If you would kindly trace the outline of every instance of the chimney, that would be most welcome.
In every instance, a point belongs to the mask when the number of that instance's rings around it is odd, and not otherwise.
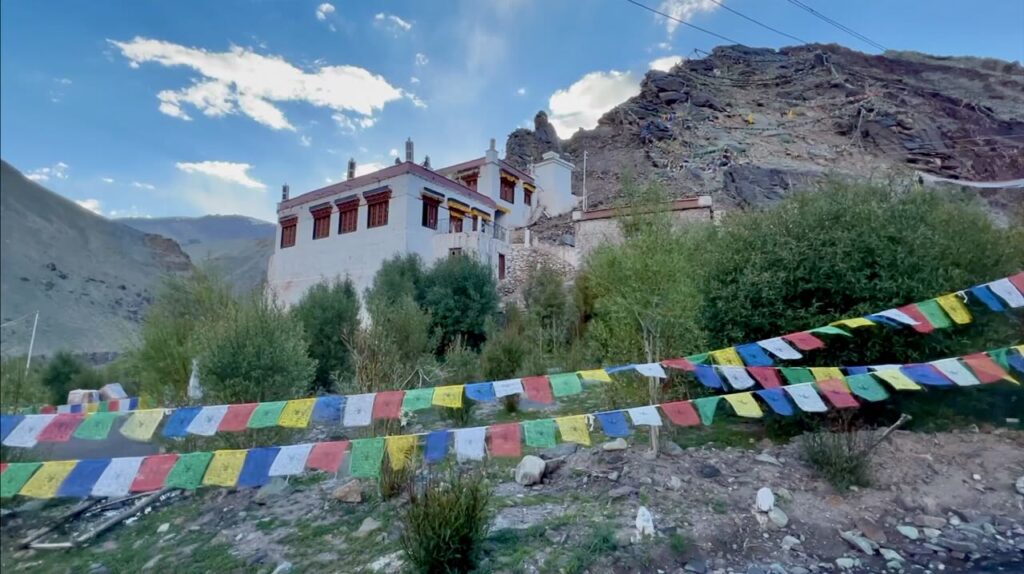
[[[494,138],[491,138],[488,150],[486,151],[485,156],[486,160],[495,164],[498,160],[498,154],[496,148],[496,143]]]
[[[414,162],[414,146],[413,142],[411,138],[407,138],[405,145],[405,161],[410,162]]]
[[[395,165],[399,165],[402,163],[399,157],[396,156],[394,162]]]
[[[282,201],[286,201],[289,199],[289,195],[290,189],[288,184],[284,184],[282,187],[281,197]]]
[[[355,177],[356,165],[354,158],[350,158],[348,162],[347,179],[351,180]]]
[[[431,168],[429,155],[426,155],[422,164],[425,168],[429,169]]]

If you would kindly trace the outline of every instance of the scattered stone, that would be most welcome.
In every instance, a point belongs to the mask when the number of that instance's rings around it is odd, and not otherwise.
[[[897,561],[893,560],[895,561],[890,561],[886,563],[886,567],[890,570],[894,570],[901,571],[903,570],[903,566],[901,561]]]
[[[1015,488],[1018,494],[1024,495],[1024,476],[1020,476],[1015,483]]]
[[[789,550],[793,547],[801,544],[800,540],[793,536],[787,535],[781,540],[781,545],[784,550]]]
[[[353,535],[359,538],[362,538],[381,527],[381,523],[372,517],[366,517],[359,528]]]
[[[978,481],[982,480],[982,479],[981,475],[977,474],[972,474],[972,479],[976,481]]]
[[[871,541],[853,531],[840,532],[840,536],[856,549],[868,555],[874,555],[875,551]]]
[[[610,490],[608,493],[608,498],[614,499],[632,495],[636,493],[637,489],[631,486],[623,485]]]
[[[141,571],[148,571],[156,568],[157,565],[162,558],[162,554],[157,554],[150,559],[142,566]]]
[[[781,564],[777,563],[772,563],[769,567],[769,571],[773,574],[789,574],[786,570]]]
[[[660,447],[662,452],[667,455],[675,457],[681,456],[685,453],[684,449],[674,442],[669,440],[662,440]]]
[[[162,534],[168,531],[170,527],[170,523],[163,523],[157,528],[156,532],[159,534]]]
[[[811,571],[803,567],[799,566],[790,567],[789,574],[810,574]]]
[[[919,537],[919,533],[916,527],[905,525],[900,525],[896,527],[898,532],[907,538],[911,540],[917,540]]]
[[[935,541],[940,545],[951,550],[965,553],[977,551],[979,547],[974,543],[966,541],[958,541],[945,538],[941,538]]]
[[[846,557],[842,557],[835,560],[836,565],[840,568],[846,570],[852,569],[857,565],[857,561],[855,559]]]
[[[627,528],[616,531],[614,536],[617,547],[626,547],[632,543],[633,534],[633,530]]]
[[[358,503],[362,501],[361,486],[358,480],[352,480],[336,488],[332,493],[332,498],[340,502],[353,503]]]
[[[713,465],[709,464],[702,464],[698,469],[698,474],[703,478],[710,479],[718,477],[721,475],[721,471]]]
[[[668,481],[668,486],[674,490],[678,490],[682,488],[683,484],[682,480],[677,476],[672,476]]]
[[[555,545],[559,545],[564,541],[565,535],[561,534],[554,530],[549,528],[545,530],[544,535],[546,539],[550,542]]]
[[[951,514],[950,518],[948,520],[949,524],[954,527],[959,525],[962,524],[962,520],[955,514]]]
[[[278,564],[276,568],[272,572],[272,574],[285,574],[291,572],[293,568],[293,566],[289,561],[285,561]]]
[[[746,574],[767,574],[764,569],[759,566],[753,565],[746,570]]]
[[[707,571],[707,564],[703,558],[699,558],[699,557],[694,559],[687,562],[684,568],[684,572],[692,572],[698,574],[705,574]]]
[[[774,508],[775,498],[770,488],[766,487],[762,487],[757,491],[756,498],[756,506],[759,511],[763,512],[767,512]]]
[[[555,458],[564,458],[577,452],[578,444],[574,443],[562,443],[554,447],[543,450],[539,453],[541,458],[548,460]]]
[[[891,549],[887,548],[880,548],[879,551],[880,555],[887,561],[903,561],[903,557],[897,552]]]
[[[921,508],[925,514],[934,515],[938,515],[940,512],[939,505],[936,499],[927,495],[923,495],[920,499]]]
[[[857,528],[863,535],[877,543],[882,544],[887,543],[887,537],[883,529],[872,519],[865,517],[859,517],[854,519],[854,523]]]
[[[545,461],[537,456],[527,455],[520,461],[515,470],[514,478],[516,483],[525,486],[529,486],[540,483],[544,475],[546,467]]]
[[[636,535],[635,542],[640,540],[646,536],[654,536],[655,532],[655,528],[653,522],[653,517],[647,507],[641,506],[638,510],[635,522],[636,530]]]
[[[932,539],[936,538],[941,535],[941,531],[937,529],[931,528],[924,528],[920,530],[927,538]]]
[[[787,515],[779,507],[773,507],[768,513],[768,518],[772,524],[778,528],[785,528],[788,524],[789,520]]]
[[[922,527],[926,527],[934,529],[940,529],[946,526],[947,522],[945,518],[944,518],[922,514],[915,517],[915,524]]]
[[[919,509],[921,506],[917,499],[911,495],[906,493],[898,495],[896,502],[904,511],[911,511]]]
[[[370,564],[369,567],[372,571],[387,574],[397,574],[402,571],[404,564],[402,557],[402,551],[397,551],[379,558]]]
[[[602,444],[602,450],[607,451],[615,451],[626,450],[628,447],[628,443],[624,439],[620,437],[608,442]]]
[[[286,477],[277,476],[271,478],[268,482],[259,488],[256,493],[254,499],[257,504],[264,505],[270,501],[284,496],[291,491],[291,487],[287,482]]]
[[[791,491],[784,487],[778,487],[775,491],[777,498],[785,502],[790,502],[794,499]]]
[[[781,462],[775,457],[767,453],[762,453],[755,456],[754,460],[761,462],[778,466],[782,466]]]

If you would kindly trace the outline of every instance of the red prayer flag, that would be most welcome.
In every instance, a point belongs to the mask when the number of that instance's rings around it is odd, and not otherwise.
[[[108,402],[108,412],[119,412],[120,400],[118,399],[114,399],[109,401]]]
[[[56,416],[37,436],[37,441],[42,442],[67,442],[84,418],[82,414],[62,413]]]
[[[973,372],[980,382],[985,383],[995,383],[1010,378],[1008,373],[985,353],[976,353],[962,357],[964,362]]]
[[[521,456],[521,429],[519,423],[496,424],[489,427],[490,441],[490,454],[493,456],[516,457]]]
[[[44,405],[40,407],[39,414],[52,414],[56,412],[56,407],[52,405]]]
[[[375,397],[372,412],[372,417],[374,420],[383,419],[396,419],[400,417],[401,409],[404,396],[404,391],[389,391],[385,392],[378,392]]]
[[[678,401],[660,405],[661,409],[673,424],[681,426],[696,426],[701,424],[699,415],[690,401]]]
[[[218,432],[225,432],[229,431],[240,432],[247,429],[248,422],[253,412],[257,407],[259,403],[249,403],[245,404],[229,405],[227,410],[218,428]]]
[[[763,388],[778,388],[782,386],[780,376],[778,370],[773,367],[747,367],[747,371],[752,375]]]
[[[829,380],[818,381],[816,384],[819,390],[834,407],[839,408],[855,408],[860,405],[853,396],[849,389],[843,381],[835,379],[827,379]]]
[[[695,370],[695,367],[692,362],[685,358],[679,358],[677,359],[668,359],[661,362],[662,366],[691,372]]]
[[[8,463],[0,463],[0,474],[2,474],[8,467]]]
[[[550,404],[554,402],[552,391],[549,380],[546,376],[535,376],[533,377],[526,377],[521,379],[527,399],[531,401],[546,404]]]
[[[158,490],[164,486],[166,478],[176,463],[179,458],[177,454],[162,454],[149,456],[145,458],[140,466],[136,477],[131,486],[131,492],[145,492]]]
[[[782,336],[784,339],[794,344],[799,350],[812,350],[824,348],[826,344],[809,332],[805,331]]]
[[[916,321],[917,321],[917,325],[911,325],[914,330],[920,333],[929,333],[933,332],[935,328],[922,312],[920,310],[917,304],[912,304],[897,308],[898,310],[904,313]]]
[[[1021,272],[1013,275],[1008,278],[1011,283],[1024,295],[1024,271]]]
[[[321,470],[331,473],[337,472],[341,465],[346,451],[348,447],[349,441],[333,441],[314,444],[309,454],[306,463],[306,468]]]

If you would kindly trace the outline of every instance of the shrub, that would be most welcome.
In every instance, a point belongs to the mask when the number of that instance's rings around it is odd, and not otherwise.
[[[410,488],[410,501],[401,517],[404,528],[401,537],[401,545],[406,557],[414,572],[431,574],[440,573],[466,573],[474,570],[480,558],[482,544],[487,533],[490,492],[481,472],[459,474],[454,468],[443,478],[437,475],[429,475],[425,484],[419,487],[413,484]]]
[[[490,266],[469,255],[460,255],[438,260],[423,277],[423,295],[421,305],[430,315],[433,328],[438,336],[437,352],[443,352],[459,337],[469,348],[478,349],[485,340],[485,327],[489,319],[494,318],[498,308],[498,297],[495,280]]]
[[[456,385],[474,382],[480,380],[480,362],[479,355],[463,343],[462,339],[456,338],[446,351],[442,367],[444,385]],[[472,418],[472,408],[474,403],[464,397],[462,408],[441,408],[441,414],[457,426],[467,426]]]
[[[0,411],[7,412],[15,412],[19,407],[45,404],[50,403],[52,397],[50,389],[45,386],[42,381],[42,371],[38,359],[28,373],[26,373],[26,356],[4,358],[0,364]]]
[[[51,359],[47,361],[42,374],[41,382],[48,392],[48,404],[65,404],[69,390],[76,388],[75,383],[76,379],[82,380],[82,373],[91,369],[69,351],[58,351]]]
[[[800,450],[802,458],[810,465],[827,481],[838,490],[846,490],[851,486],[868,486],[870,482],[870,471],[871,455],[868,436],[863,432],[855,430],[832,432],[824,431],[806,434],[800,439]]]
[[[292,313],[302,324],[306,339],[309,343],[309,355],[318,362],[313,382],[316,389],[329,390],[333,387],[332,381],[341,378],[351,376],[353,367],[349,351],[344,342],[352,337],[359,324],[359,300],[355,289],[350,279],[328,283],[319,283],[308,290],[297,305],[292,309]]]
[[[425,272],[420,257],[414,253],[404,255],[397,255],[383,262],[380,268],[375,275],[372,286],[366,290],[365,299],[368,308],[388,305],[405,298],[410,298],[418,304],[422,304],[425,284],[424,279]]]
[[[573,333],[572,328],[576,318],[576,313],[573,300],[565,286],[565,281],[557,271],[547,265],[541,265],[532,270],[522,288],[524,303],[529,318],[531,331],[536,331],[534,337],[540,344],[540,348],[546,351],[554,351],[569,341]]]

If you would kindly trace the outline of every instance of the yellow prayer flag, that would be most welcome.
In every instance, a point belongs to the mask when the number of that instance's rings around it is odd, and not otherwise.
[[[762,418],[763,412],[753,397],[752,393],[748,392],[744,393],[723,395],[727,402],[731,405],[738,416],[752,418]]]
[[[873,321],[863,317],[845,319],[829,323],[834,326],[844,326],[850,328],[866,327],[876,325]]]
[[[130,439],[140,441],[149,441],[164,415],[164,409],[149,409],[147,410],[136,410],[132,414],[120,429],[121,434]]]
[[[448,386],[435,387],[432,399],[432,405],[441,406],[452,408],[461,408],[463,399],[463,385],[452,385]]]
[[[307,399],[299,399],[287,401],[279,416],[278,426],[292,428],[304,428],[308,427],[312,412],[317,399],[313,398]]]
[[[90,414],[88,413],[93,413],[98,412],[99,404],[97,403],[86,403],[85,408],[85,413]]]
[[[577,443],[590,447],[591,443],[587,421],[587,417],[584,415],[578,415],[556,418],[555,420],[564,441]]]
[[[942,308],[956,324],[967,324],[972,321],[972,317],[968,309],[957,294],[948,294],[935,298]]]
[[[844,376],[840,368],[834,367],[810,367],[810,370],[816,381],[831,380],[829,379],[843,380]]]
[[[412,455],[417,443],[417,437],[414,435],[399,435],[386,437],[386,447],[392,470],[401,470],[407,466],[412,459]]]
[[[884,369],[871,373],[882,379],[891,385],[895,390],[921,390],[920,386],[897,369]]]
[[[578,371],[577,374],[581,379],[585,380],[603,382],[612,382],[612,380],[608,374],[604,369],[596,369],[592,370]]]
[[[65,479],[78,463],[78,461],[51,461],[42,463],[42,465],[35,473],[22,487],[19,494],[37,498],[54,498],[58,490]]]
[[[245,461],[248,451],[244,450],[219,450],[215,451],[204,476],[202,483],[206,485],[229,487],[235,486]]]
[[[712,351],[710,354],[716,364],[724,366],[746,366],[734,347],[730,347],[723,349]]]

